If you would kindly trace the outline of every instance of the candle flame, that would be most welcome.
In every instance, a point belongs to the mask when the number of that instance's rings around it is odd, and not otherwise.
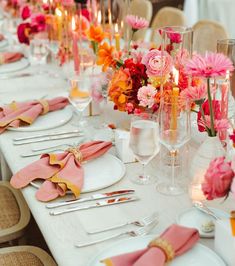
[[[172,68],[174,69],[172,70],[175,82],[176,85],[178,85],[179,77],[179,72],[176,68]]]
[[[98,14],[98,19],[97,17],[98,24],[101,24],[102,16],[101,15],[101,11],[99,9]]]
[[[72,17],[71,23],[71,27],[74,32],[76,29],[76,22],[75,17]]]
[[[55,9],[55,14],[60,17],[62,17],[62,11],[58,8]]]
[[[118,33],[118,24],[116,23],[114,27],[115,33]]]
[[[43,0],[43,4],[47,4],[48,1],[47,0]]]

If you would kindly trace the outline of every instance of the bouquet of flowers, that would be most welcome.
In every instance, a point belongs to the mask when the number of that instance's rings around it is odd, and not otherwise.
[[[114,109],[125,112],[138,114],[146,111],[155,112],[159,109],[161,96],[166,98],[164,99],[169,99],[174,87],[178,88],[180,92],[186,89],[189,83],[193,86],[198,83],[198,78],[189,79],[189,75],[186,73],[185,66],[185,61],[188,55],[186,51],[179,49],[176,55],[172,56],[173,48],[173,44],[182,42],[181,41],[180,35],[172,30],[169,35],[172,43],[163,52],[161,48],[162,47],[146,49],[139,49],[138,45],[134,44],[131,48],[129,41],[128,44],[127,49],[120,52],[116,51],[114,47],[105,42],[99,45],[97,56],[97,64],[102,65],[103,71],[111,68],[113,70],[113,74],[109,83],[108,92],[109,99],[114,103]],[[130,15],[126,17],[127,24],[131,26],[133,33],[148,26],[148,22],[142,18],[140,18]],[[177,78],[171,73],[176,66],[178,71],[180,76]]]

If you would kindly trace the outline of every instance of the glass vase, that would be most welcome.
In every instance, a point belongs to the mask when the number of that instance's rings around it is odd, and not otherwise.
[[[190,170],[191,183],[189,188],[189,192],[192,200],[194,201],[199,200],[199,201],[204,200],[204,196],[202,191],[201,186],[204,180],[204,176],[208,168],[211,161],[216,158],[225,155],[225,151],[218,136],[214,136],[214,137],[207,136],[203,143],[200,145],[193,158],[191,163]]]

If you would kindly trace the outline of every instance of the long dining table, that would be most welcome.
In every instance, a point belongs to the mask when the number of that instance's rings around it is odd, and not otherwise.
[[[96,239],[102,236],[109,236],[114,232],[110,231],[99,235],[87,235],[87,230],[102,228],[126,221],[131,221],[150,214],[157,211],[159,214],[159,224],[153,229],[152,234],[159,234],[170,225],[175,222],[179,214],[183,212],[188,208],[192,207],[192,202],[187,191],[184,195],[174,197],[160,194],[156,189],[156,185],[138,185],[131,182],[130,179],[141,171],[141,165],[138,163],[125,163],[126,171],[122,179],[118,182],[107,188],[100,189],[98,193],[113,191],[123,189],[135,189],[135,194],[140,200],[124,204],[73,212],[57,216],[53,216],[49,215],[49,210],[45,207],[45,203],[38,201],[35,197],[36,188],[30,185],[22,189],[22,193],[39,228],[56,262],[61,266],[88,266],[90,261],[95,255],[103,250],[107,249],[120,239],[115,239],[87,247],[81,248],[75,247],[75,243]],[[0,86],[1,104],[8,103],[13,100],[20,101],[45,97],[49,98],[63,94],[66,90],[68,83],[62,78],[50,78],[46,72],[42,75],[37,74],[37,69],[30,67],[26,70],[31,72],[33,76],[11,78],[0,81]],[[67,143],[69,140],[63,140],[47,142],[41,144],[13,145],[13,138],[32,135],[32,132],[19,132],[9,130],[0,135],[1,167],[2,180],[9,180],[13,174],[39,158],[39,156],[24,158],[21,157],[22,153],[27,153],[31,151],[31,148],[40,147],[45,147],[49,145],[60,143]],[[165,178],[159,165],[159,161],[160,155],[158,154],[151,162],[146,169],[151,173],[157,175],[159,180],[163,180]],[[233,206],[233,200],[229,197],[226,201],[220,200],[209,202],[207,205],[217,207],[225,211],[230,211]],[[72,117],[74,118],[59,128],[54,128],[35,133],[54,132],[60,130],[76,129],[76,117]],[[99,116],[87,117],[90,126],[89,128],[91,135],[95,135],[97,129],[100,122]],[[213,250],[213,239],[209,239],[204,238],[199,241]],[[190,150],[193,154],[198,144],[192,140],[190,143]],[[186,175],[185,182],[190,183],[189,177]],[[96,192],[85,193],[84,197],[95,193]],[[116,154],[115,146],[110,153]],[[125,231],[124,227],[116,231]],[[71,139],[70,144],[78,139]],[[72,198],[69,194],[66,198]],[[96,169],[94,169],[94,176],[96,173]],[[103,132],[99,127],[99,132]],[[52,69],[49,65],[48,69]]]

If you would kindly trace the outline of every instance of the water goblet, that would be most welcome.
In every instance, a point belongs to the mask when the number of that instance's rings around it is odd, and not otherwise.
[[[168,101],[163,101],[161,106],[160,115],[159,113],[160,118],[159,122],[160,132],[160,142],[169,150],[171,157],[171,181],[165,181],[157,184],[157,189],[160,193],[173,196],[182,194],[182,193],[186,192],[186,188],[184,189],[183,185],[175,179],[175,174],[176,156],[180,148],[189,141],[190,137],[190,112],[187,104],[184,106],[182,106],[182,102],[179,97],[172,95]]]
[[[156,176],[151,175],[147,175],[145,171],[145,166],[156,156],[159,151],[160,147],[159,142],[159,125],[157,119],[157,115],[149,114],[140,114],[142,115],[132,117],[130,131],[130,140],[129,145],[134,154],[137,159],[142,165],[142,173],[138,176],[133,177],[132,182],[139,184],[151,184],[157,181]]]

